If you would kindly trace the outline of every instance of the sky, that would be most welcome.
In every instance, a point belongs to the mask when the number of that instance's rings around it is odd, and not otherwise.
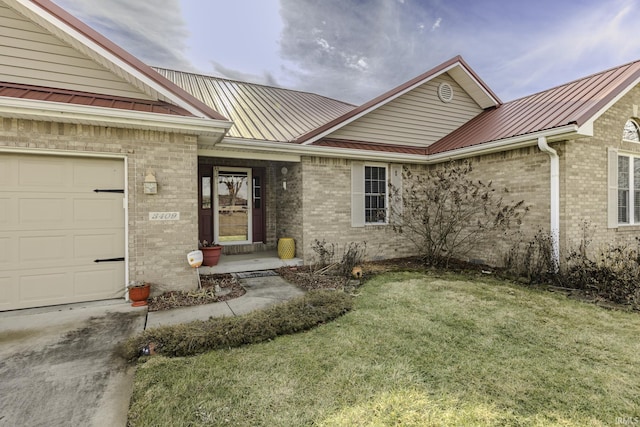
[[[52,0],[149,65],[316,93],[359,105],[459,54],[502,101],[508,101],[554,87],[597,72],[640,59],[640,38],[637,33],[640,16],[640,2],[633,0],[546,0],[528,1],[506,0],[99,0]]]

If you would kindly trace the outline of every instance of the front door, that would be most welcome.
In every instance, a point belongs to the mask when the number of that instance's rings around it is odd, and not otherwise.
[[[210,164],[200,163],[199,168],[199,241],[215,242],[225,245],[254,243],[255,242],[264,242],[264,172],[262,168],[245,168],[218,166]]]
[[[215,167],[214,171],[216,186],[214,190],[214,232],[215,240],[221,244],[251,243],[252,234],[251,213],[252,206],[251,169],[239,168],[221,168]]]

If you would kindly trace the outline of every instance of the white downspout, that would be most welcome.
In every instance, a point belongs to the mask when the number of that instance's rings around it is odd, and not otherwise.
[[[548,145],[546,136],[538,137],[538,146],[540,150],[548,154],[550,158],[550,229],[552,244],[552,259],[554,272],[557,272],[559,268],[560,244],[560,178],[559,157],[557,152]]]

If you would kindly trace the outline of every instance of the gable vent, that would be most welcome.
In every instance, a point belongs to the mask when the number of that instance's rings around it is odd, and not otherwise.
[[[450,84],[446,83],[441,83],[438,87],[438,96],[440,100],[446,103],[451,102],[453,99],[453,89]]]

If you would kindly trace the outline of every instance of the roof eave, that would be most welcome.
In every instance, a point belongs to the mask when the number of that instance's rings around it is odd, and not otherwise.
[[[222,138],[232,124],[227,121],[204,118],[115,109],[110,108],[59,103],[46,101],[27,100],[18,98],[0,97],[0,116],[10,118],[18,118],[51,122],[82,124],[160,131],[212,137],[218,140]]]
[[[584,136],[593,136],[593,129],[588,126],[581,127],[574,123],[571,123],[564,126],[530,133],[479,144],[453,150],[428,155],[429,163],[438,163],[447,160],[455,160],[483,155],[535,145],[537,145],[538,137],[546,137],[551,142],[568,139],[572,139]]]

